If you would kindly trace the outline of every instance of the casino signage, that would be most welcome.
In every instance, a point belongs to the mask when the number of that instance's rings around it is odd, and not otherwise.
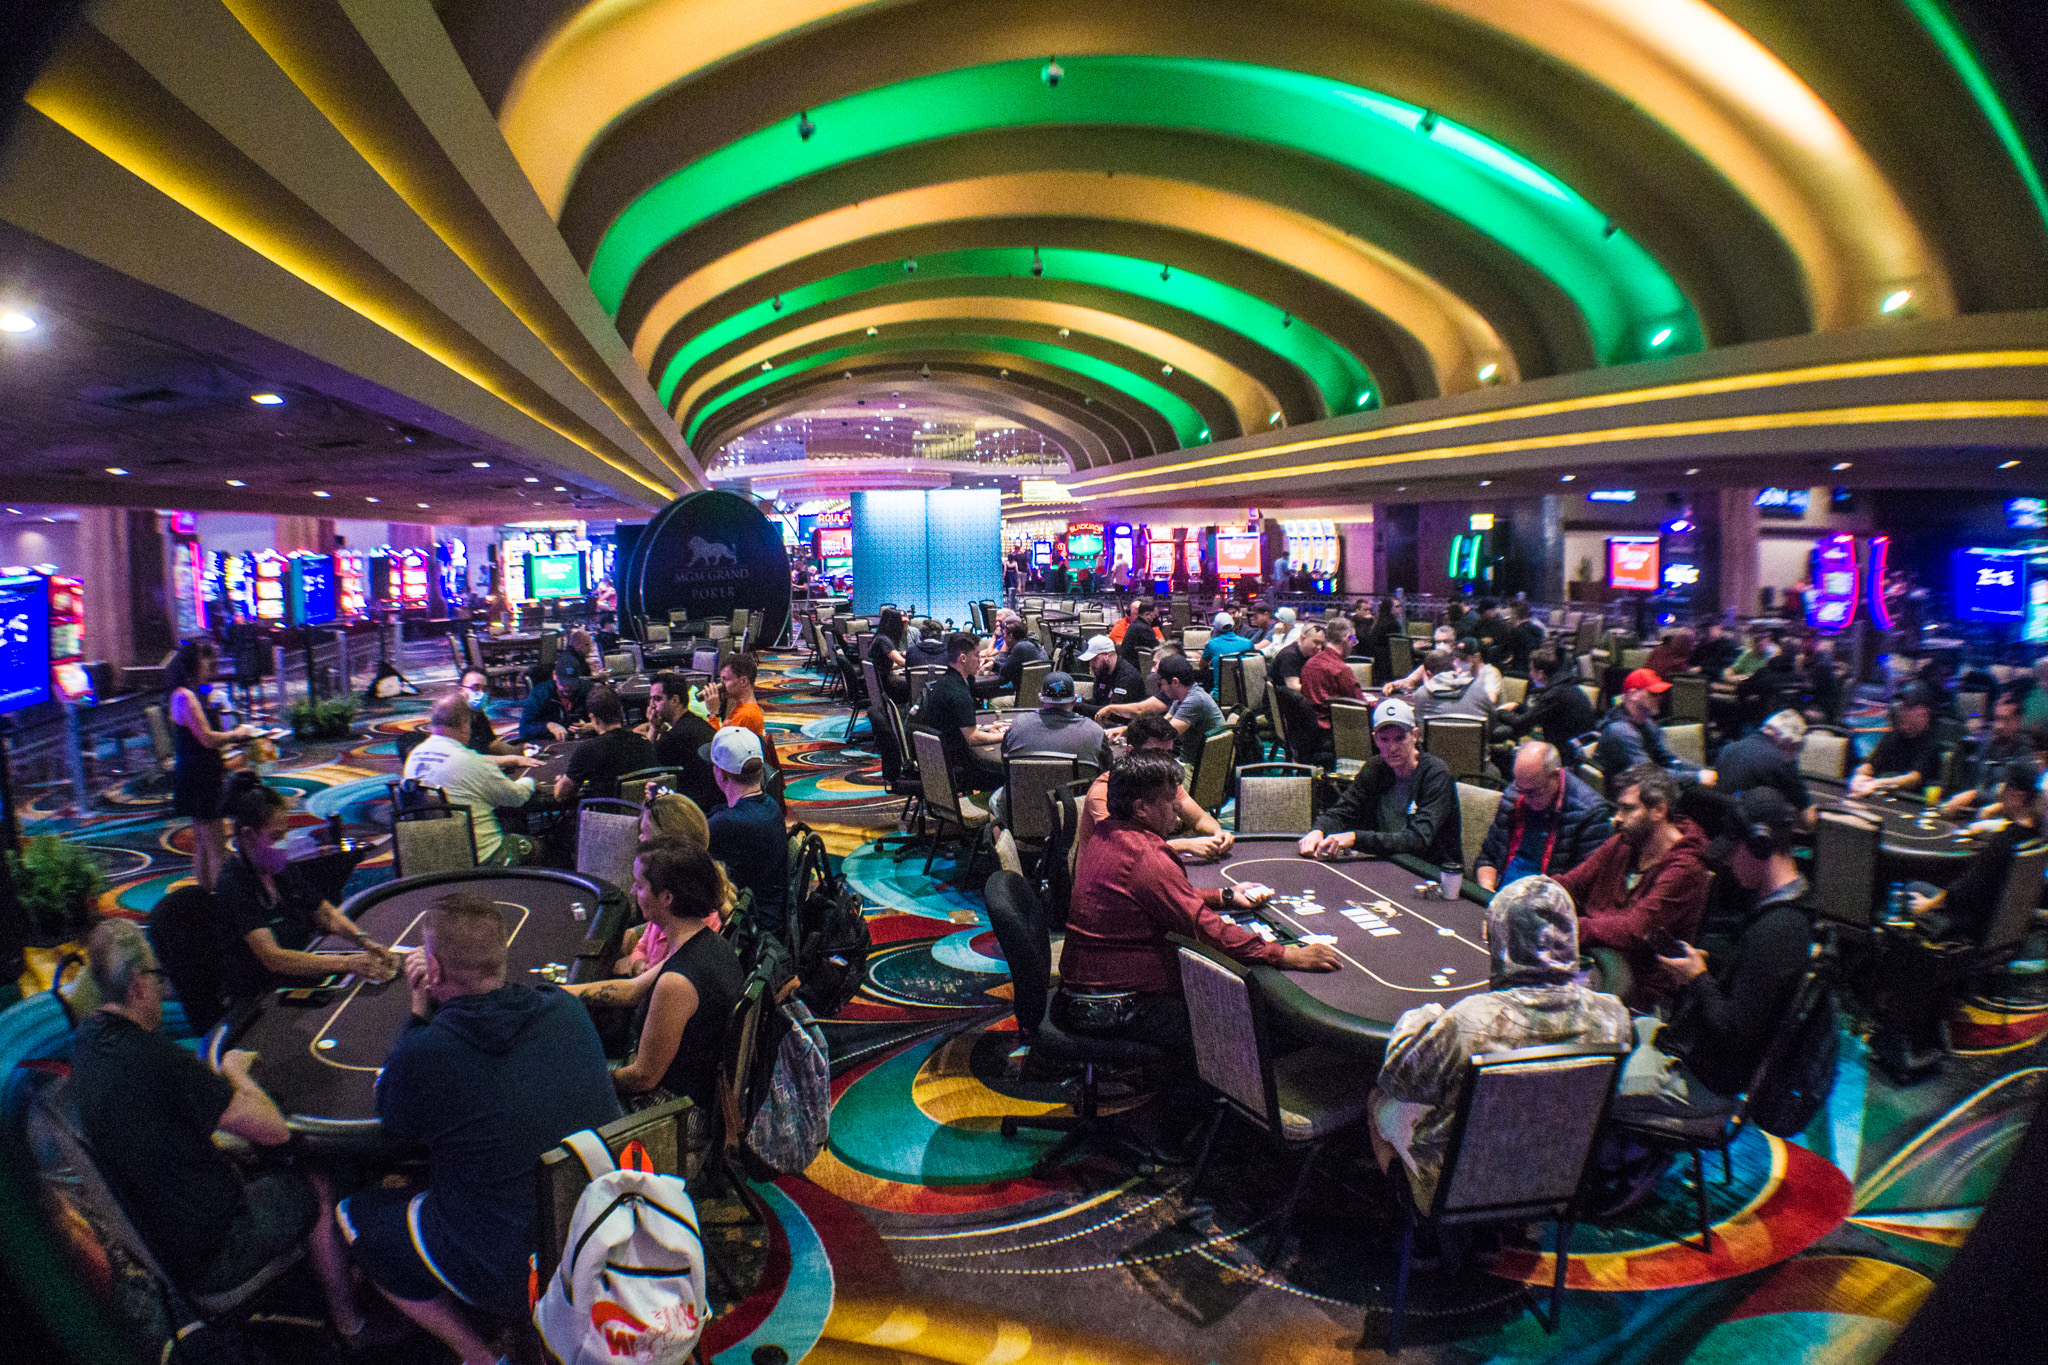
[[[789,559],[779,530],[746,498],[720,489],[689,494],[659,511],[635,541],[621,575],[622,610],[631,617],[667,622],[670,612],[681,611],[693,619],[719,619],[745,608],[761,623],[756,639],[771,642],[779,638],[788,618],[791,588]]]

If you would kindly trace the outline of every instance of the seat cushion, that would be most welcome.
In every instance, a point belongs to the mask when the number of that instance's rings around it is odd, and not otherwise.
[[[1156,1063],[1163,1057],[1162,1050],[1152,1044],[1125,1039],[1074,1034],[1062,1029],[1048,1017],[1033,1038],[1033,1051],[1050,1061],[1072,1063],[1092,1062],[1103,1065],[1137,1067]]]
[[[961,794],[957,799],[959,809],[965,823],[970,827],[977,827],[987,822],[990,818],[990,811],[975,801],[973,797]]]
[[[1276,1092],[1285,1140],[1300,1142],[1325,1138],[1366,1115],[1370,1080],[1356,1058],[1323,1047],[1309,1047],[1275,1060],[1273,1066]]]

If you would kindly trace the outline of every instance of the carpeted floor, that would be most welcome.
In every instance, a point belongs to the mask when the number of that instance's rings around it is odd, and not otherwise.
[[[1053,1109],[1067,1093],[1019,1070],[1005,968],[977,892],[942,881],[958,869],[862,847],[897,821],[862,721],[846,743],[844,713],[792,656],[769,661],[760,692],[790,773],[791,815],[821,832],[870,907],[875,948],[862,994],[825,1028],[832,1043],[835,1099],[830,1147],[804,1176],[764,1185],[772,1225],[726,1234],[752,1251],[744,1296],[707,1331],[705,1358],[722,1365],[802,1359],[827,1365],[920,1365],[924,1362],[1339,1362],[1380,1358],[1398,1233],[1375,1174],[1340,1156],[1313,1175],[1295,1235],[1274,1246],[1271,1218],[1294,1168],[1243,1131],[1229,1128],[1215,1170],[1196,1191],[1184,1166],[1137,1174],[1099,1158],[1078,1159],[1044,1182],[1029,1173],[1047,1138],[1001,1136],[1000,1116]],[[1899,1091],[1868,1065],[1862,1042],[1846,1035],[1832,1098],[1799,1141],[1748,1134],[1732,1150],[1730,1180],[1708,1163],[1716,1236],[1711,1254],[1681,1246],[1694,1198],[1682,1168],[1614,1226],[1578,1228],[1563,1327],[1551,1337],[1521,1307],[1525,1285],[1548,1283],[1552,1261],[1541,1245],[1511,1250],[1457,1274],[1420,1274],[1411,1291],[1409,1354],[1429,1361],[1804,1362],[1846,1365],[1878,1359],[1965,1241],[2048,1079],[2039,1044],[2048,1027],[2048,980],[2028,962],[1952,1021],[1958,1055],[1941,1079]],[[96,848],[111,877],[105,910],[142,919],[188,863],[155,779],[132,779],[106,792],[87,816],[24,812],[30,832],[60,832]],[[398,731],[423,723],[424,700],[410,698],[369,711],[356,742],[286,753],[275,781],[301,794],[299,818],[377,825]],[[357,869],[351,889],[390,875],[379,857]]]

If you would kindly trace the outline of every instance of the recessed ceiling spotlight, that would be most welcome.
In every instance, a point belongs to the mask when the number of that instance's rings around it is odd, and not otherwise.
[[[1848,461],[1840,461],[1831,466],[1834,472],[1842,472],[1852,468],[1852,462]]]
[[[2014,468],[2018,466],[2021,462],[2017,459],[2011,459],[2000,464],[1998,468],[2002,470]]]
[[[538,477],[534,476],[526,476],[523,482],[530,483],[537,483],[540,481]]]
[[[284,400],[281,396],[273,392],[264,392],[251,395],[252,401],[260,405],[273,406],[282,404]]]
[[[556,485],[558,486],[554,486],[553,491],[560,492],[567,492],[566,486]]]
[[[1560,482],[1570,482],[1575,481],[1577,475],[1568,473],[1561,476]]]
[[[1489,487],[1494,482],[1490,479],[1483,479],[1479,481],[1479,487]]]
[[[312,495],[317,498],[325,499],[331,497],[331,492],[324,490],[315,490]]]
[[[367,496],[365,499],[366,503],[375,504],[380,503],[381,499],[375,496]]]
[[[105,472],[118,476],[126,476],[129,472],[126,468],[110,466],[106,468]]]
[[[21,513],[20,509],[15,507],[8,507],[6,512],[16,515],[20,515]]]
[[[239,479],[229,479],[225,481],[229,487],[246,487],[246,482]]]
[[[420,509],[425,510],[430,510],[430,504],[424,502],[420,502],[415,505]]]
[[[1498,364],[1490,361],[1478,367],[1477,378],[1482,382],[1490,382],[1498,373]]]
[[[1684,471],[1686,476],[1692,476],[1696,475],[1700,472],[1698,467],[1689,467]]]
[[[1905,307],[1913,298],[1913,290],[1906,288],[1902,288],[1889,293],[1880,303],[1881,312],[1888,315],[1896,312]]]
[[[10,310],[0,314],[0,331],[15,333],[23,333],[36,329],[37,323],[34,318],[22,312]]]

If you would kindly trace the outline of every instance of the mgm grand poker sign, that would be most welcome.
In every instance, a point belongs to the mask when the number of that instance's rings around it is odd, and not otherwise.
[[[747,499],[730,492],[713,490],[694,493],[672,502],[650,521],[630,548],[621,583],[622,608],[631,616],[665,624],[676,611],[695,621],[725,619],[738,609],[746,609],[761,623],[755,639],[769,643],[779,639],[787,621],[791,594],[790,567],[780,530]]]

